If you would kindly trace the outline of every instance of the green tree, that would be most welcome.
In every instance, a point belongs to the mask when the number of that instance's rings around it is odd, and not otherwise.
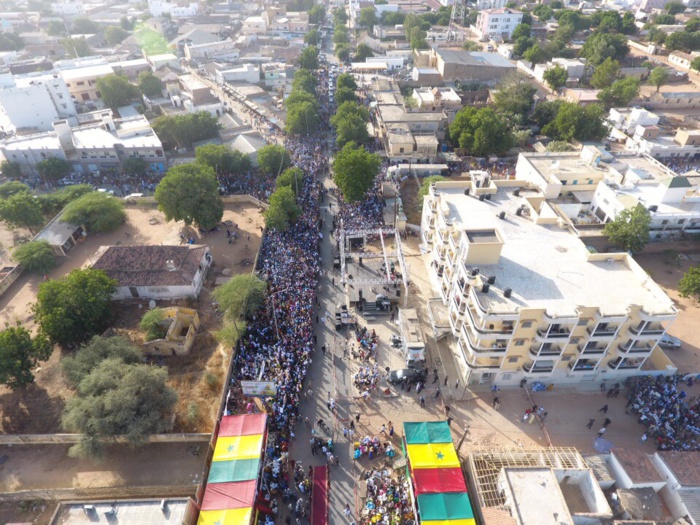
[[[65,25],[62,21],[56,20],[50,20],[46,30],[48,34],[52,36],[56,36],[61,35],[67,33]]]
[[[264,214],[266,226],[271,229],[282,231],[286,230],[290,223],[294,221],[300,216],[302,211],[301,207],[297,204],[295,194],[291,187],[284,186],[275,190],[269,199],[269,207]]]
[[[620,34],[602,33],[597,32],[587,38],[581,49],[579,56],[587,59],[593,66],[597,66],[601,64],[608,58],[612,58],[616,60],[622,60],[629,52],[629,48],[626,37]]]
[[[185,115],[163,116],[157,118],[153,123],[152,127],[167,149],[171,149],[175,147],[191,147],[193,143],[216,137],[220,128],[217,118],[205,111],[193,113]]]
[[[358,87],[353,75],[347,73],[343,73],[337,77],[337,89],[343,88],[347,88],[356,91]]]
[[[0,164],[0,174],[9,179],[17,179],[22,177],[22,171],[20,163],[4,160]]]
[[[675,24],[675,16],[668,14],[660,14],[656,16],[655,15],[653,22],[657,25],[671,25]]]
[[[358,144],[364,144],[368,142],[369,136],[367,125],[369,121],[369,114],[366,108],[354,102],[349,101],[339,105],[335,114],[331,117],[330,121],[336,130],[336,143],[340,149],[350,142]]]
[[[224,145],[207,144],[196,148],[195,154],[197,162],[204,164],[215,170],[215,174],[242,174],[248,172],[251,168],[251,162],[249,157],[243,153],[237,150],[233,150]]]
[[[318,46],[321,40],[321,33],[317,29],[313,29],[304,35],[304,43],[311,46]]]
[[[307,102],[302,102],[288,107],[286,115],[286,125],[285,129],[289,134],[296,135],[308,135],[317,131],[320,123],[320,118],[315,104]]]
[[[688,269],[678,283],[678,291],[681,297],[687,298],[692,296],[700,301],[700,266],[695,266]]]
[[[533,113],[532,119],[541,129],[555,119],[563,102],[562,100],[547,101],[545,100],[537,104]]]
[[[356,102],[357,98],[354,91],[348,88],[336,88],[335,99],[337,104],[342,104],[347,101]]]
[[[143,355],[141,351],[133,346],[129,339],[122,337],[104,337],[96,335],[77,349],[75,353],[62,358],[60,363],[63,374],[67,380],[72,386],[77,388],[84,379],[105,360],[112,359],[119,359],[124,365],[137,364],[143,362]]]
[[[106,105],[113,109],[127,105],[138,96],[138,92],[135,86],[130,83],[126,77],[116,74],[111,74],[106,76],[98,78],[96,83],[102,99]]]
[[[289,110],[295,106],[304,103],[308,103],[315,108],[317,111],[319,107],[319,103],[315,94],[315,93],[299,90],[292,90],[289,96],[285,99],[284,103],[287,109]]]
[[[430,187],[433,183],[445,181],[450,180],[445,177],[437,175],[433,175],[435,176],[430,176],[423,179],[418,193],[418,201],[422,206],[424,199],[429,193]]]
[[[591,85],[597,89],[603,89],[612,85],[617,79],[620,73],[620,64],[618,61],[608,57],[606,60],[596,67],[591,79]]]
[[[86,17],[78,17],[73,20],[71,30],[71,34],[93,34],[98,33],[99,25],[95,22]]]
[[[306,46],[302,51],[299,58],[298,62],[300,67],[310,70],[316,70],[318,67],[318,48],[315,46]]]
[[[166,318],[166,311],[162,308],[153,308],[144,313],[139,323],[140,330],[145,333],[145,341],[151,341],[161,339],[167,334],[168,326],[164,322]]]
[[[45,274],[56,265],[56,258],[52,248],[47,241],[31,241],[20,245],[15,248],[12,255],[13,259],[24,268],[29,271],[41,274]]]
[[[138,75],[138,87],[142,94],[150,98],[162,97],[163,86],[163,82],[150,71],[144,71]]]
[[[344,7],[337,7],[333,12],[333,18],[334,24],[346,24],[348,20],[348,17]]]
[[[426,39],[427,35],[426,31],[423,30],[418,27],[414,27],[411,32],[410,43],[411,49],[416,50],[426,49],[429,47]]]
[[[505,121],[491,108],[484,108],[478,109],[467,106],[457,113],[453,122],[449,127],[450,138],[463,149],[476,156],[483,156],[507,152],[513,145],[513,138]]]
[[[70,202],[66,207],[61,219],[62,221],[79,225],[86,225],[89,231],[98,232],[107,232],[115,230],[126,221],[126,213],[124,209],[124,204],[122,200],[104,192],[92,192],[85,194]]]
[[[528,113],[534,104],[534,96],[537,90],[523,74],[508,74],[499,83],[493,97],[494,105],[498,112],[517,115],[524,115]]]
[[[554,67],[551,67],[544,72],[543,78],[547,83],[553,90],[557,91],[566,85],[568,78],[568,74],[566,69],[557,63]]]
[[[0,33],[0,51],[17,51],[21,49],[25,46],[23,39],[18,35],[8,32]]]
[[[89,56],[93,54],[92,50],[84,37],[66,37],[60,41],[63,46],[70,57],[76,58]]]
[[[682,13],[685,11],[685,5],[679,0],[675,0],[670,2],[665,5],[665,9],[669,14],[674,15]]]
[[[147,163],[143,159],[139,157],[130,157],[123,160],[121,164],[122,172],[126,174],[133,175],[137,175],[142,176],[146,174],[147,167]]]
[[[342,62],[348,62],[350,59],[350,47],[345,44],[339,44],[335,46],[335,54],[338,59]]]
[[[521,37],[528,38],[531,36],[531,27],[529,24],[525,24],[521,23],[515,28],[511,36],[511,40],[514,41]]]
[[[533,46],[528,49],[523,53],[523,57],[526,61],[530,62],[534,65],[546,62],[552,58],[550,53],[546,49],[542,48],[539,44],[535,43]]]
[[[406,17],[406,13],[398,11],[397,12],[383,11],[380,16],[380,21],[381,25],[388,25],[393,26],[400,25],[404,23]]]
[[[482,46],[477,42],[476,42],[469,40],[465,40],[465,41],[462,46],[463,50],[472,52],[477,51],[482,51]]]
[[[332,41],[336,46],[343,44],[349,44],[349,36],[347,30],[344,26],[336,26],[334,30]]]
[[[691,69],[695,70],[696,71],[700,71],[700,57],[695,57],[691,63]]]
[[[308,13],[309,18],[309,22],[312,24],[318,25],[322,24],[325,18],[326,14],[326,9],[324,5],[320,4],[316,4]]]
[[[283,187],[290,187],[296,196],[299,186],[303,184],[304,174],[300,168],[295,167],[286,169],[283,173],[278,176],[275,182],[277,190]]]
[[[604,104],[606,108],[617,107],[626,107],[639,95],[640,89],[640,80],[636,77],[628,76],[614,82],[610,87],[607,87],[598,93],[597,98]]]
[[[10,181],[0,185],[0,199],[7,199],[15,195],[22,193],[31,193],[30,187],[25,184],[18,181]],[[0,200],[0,206],[2,203]]]
[[[0,332],[0,383],[14,390],[33,383],[34,379],[32,371],[40,362],[48,360],[51,355],[51,346],[46,338],[40,334],[33,339],[30,332],[18,323],[17,326],[8,326]]]
[[[186,225],[196,224],[200,228],[208,230],[216,226],[221,220],[223,216],[223,204],[218,191],[219,184],[213,169],[207,165],[199,163],[187,163],[170,168],[165,176],[156,187],[155,196],[159,209],[165,214],[166,220],[184,221]]]
[[[346,201],[351,202],[356,202],[364,198],[365,193],[372,187],[381,165],[381,158],[376,154],[370,153],[364,148],[349,141],[337,154],[333,162],[334,180]]]
[[[623,34],[628,35],[635,35],[637,32],[637,28],[635,23],[636,21],[633,12],[626,12],[623,16],[620,29]]]
[[[547,152],[566,152],[573,151],[574,147],[566,141],[551,141],[546,148]]]
[[[78,385],[78,395],[67,400],[62,419],[63,426],[69,431],[83,434],[80,441],[69,449],[70,456],[88,459],[100,458],[103,452],[105,441],[116,436],[126,436],[131,445],[138,446],[145,444],[151,434],[164,432],[169,428],[171,413],[177,400],[177,395],[167,384],[168,374],[166,369],[143,364],[126,365],[119,359],[112,358],[102,362]]]
[[[87,193],[91,193],[95,189],[90,185],[82,184],[62,188],[52,193],[42,194],[38,197],[42,210],[45,215],[54,215],[64,208],[70,202]]]
[[[124,40],[130,34],[120,27],[116,26],[108,26],[104,31],[104,36],[105,40],[110,46],[114,46],[118,44]]]
[[[49,157],[36,164],[36,168],[40,176],[46,181],[55,182],[67,176],[72,170],[70,163],[66,160],[55,157]]]
[[[311,71],[301,68],[294,73],[294,78],[292,84],[292,91],[303,91],[314,95],[316,90],[317,80]]]
[[[682,31],[667,34],[664,40],[664,45],[668,51],[682,50],[688,52],[696,50],[700,44],[697,33],[690,33]]]
[[[111,295],[116,291],[117,281],[108,277],[103,271],[92,269],[75,269],[64,277],[48,280],[39,284],[36,303],[31,307],[41,332],[53,343],[68,347],[84,341],[105,329],[111,316]]]
[[[654,68],[651,72],[649,76],[649,82],[656,87],[657,93],[660,89],[660,87],[666,83],[668,79],[668,69],[662,66]]]
[[[641,251],[650,239],[649,234],[649,230],[651,219],[649,212],[643,205],[639,204],[631,209],[622,210],[615,219],[604,226],[603,234],[613,246],[634,253]]]
[[[354,60],[357,62],[365,62],[366,59],[375,55],[372,50],[366,43],[361,43],[357,46]]]
[[[254,275],[250,274],[238,274],[224,284],[215,288],[213,294],[218,304],[218,308],[225,314],[228,319],[235,320],[252,317],[263,304],[265,298],[267,287],[266,283]],[[291,191],[288,187],[284,189]]]
[[[564,102],[560,106],[554,119],[542,129],[542,133],[554,139],[570,142],[575,139],[581,141],[599,141],[608,134],[609,130],[604,118],[604,109],[602,105],[595,104],[584,107],[574,103]]]
[[[38,199],[34,196],[27,192],[20,192],[0,201],[0,221],[4,222],[10,229],[21,228],[26,228],[33,235],[36,228],[44,224],[45,221],[41,209],[41,205]]]
[[[685,31],[691,33],[695,32],[700,31],[700,17],[695,16],[687,21],[685,27]]]
[[[372,5],[361,9],[358,19],[358,22],[360,26],[367,28],[371,30],[377,22],[377,17],[375,9]]]
[[[130,19],[126,16],[125,15],[120,18],[120,27],[126,31],[133,31],[135,26],[135,24],[134,19]]]
[[[262,148],[258,153],[257,159],[259,167],[265,174],[277,176],[280,174],[291,165],[291,159],[288,153],[284,147],[276,144],[271,144]]]
[[[554,11],[548,5],[544,4],[537,4],[531,13],[536,16],[540,22],[545,22],[552,18]]]

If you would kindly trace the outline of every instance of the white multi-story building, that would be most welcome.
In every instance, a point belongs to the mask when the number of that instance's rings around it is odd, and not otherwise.
[[[265,18],[261,16],[252,16],[246,18],[243,22],[243,26],[240,32],[245,35],[257,35],[266,34],[268,26],[267,22]]]
[[[514,9],[504,8],[481,11],[478,16],[475,27],[478,32],[482,37],[489,38],[495,38],[510,39],[515,28],[521,23],[523,17],[523,13]]]
[[[592,381],[621,381],[630,375],[644,373],[673,373],[677,370],[657,344],[679,313],[671,300],[628,253],[591,253],[540,188],[527,180],[492,180],[487,172],[472,172],[472,181],[452,181],[433,183],[424,202],[420,237],[429,255],[428,271],[431,282],[448,315],[460,377],[468,383],[493,383],[501,385],[516,385],[522,380],[574,385]]]
[[[47,131],[52,129],[52,123],[57,120],[71,117],[77,114],[75,106],[65,83],[59,74],[41,74],[13,77],[12,84],[0,90],[0,129],[7,133]]]
[[[56,157],[69,161],[76,172],[94,172],[101,169],[114,168],[128,158],[142,158],[151,170],[165,171],[165,158],[161,142],[151,127],[147,119],[141,115],[120,119],[113,119],[111,109],[93,113],[81,115],[83,121],[93,116],[92,122],[73,127],[65,120],[60,120],[53,123],[53,131],[9,138],[0,141],[0,153],[5,160],[18,163],[26,173],[36,173],[36,164],[50,157]]]
[[[64,16],[68,17],[75,16],[81,16],[85,15],[85,11],[83,3],[79,0],[59,0],[56,2],[51,4],[51,9],[53,13],[59,16]]]
[[[197,2],[175,2],[168,0],[148,0],[148,9],[152,16],[159,17],[165,14],[169,14],[173,18],[186,18],[196,16],[200,11],[200,4]]]

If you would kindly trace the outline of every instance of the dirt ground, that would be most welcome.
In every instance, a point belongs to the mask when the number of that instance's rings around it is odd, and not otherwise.
[[[400,193],[403,205],[403,208],[407,218],[407,222],[410,224],[420,225],[421,221],[422,206],[418,199],[418,191],[420,190],[420,186],[417,180],[411,177],[407,179],[401,184]]]
[[[673,351],[667,351],[666,355],[671,359],[680,372],[697,372],[700,368],[700,330],[698,330],[698,319],[700,319],[700,306],[697,300],[690,298],[681,298],[677,291],[677,286],[684,273],[691,267],[700,264],[700,254],[679,254],[677,260],[674,254],[662,254],[641,255],[634,257],[637,261],[674,301],[679,309],[679,315],[668,331],[670,335],[677,337],[682,341],[681,349]]]
[[[227,359],[208,332],[220,328],[220,320],[213,308],[208,283],[198,302],[203,327],[192,355],[176,362],[163,362],[172,369],[171,384],[180,394],[175,427],[179,432],[209,431],[212,427]],[[51,433],[60,431],[60,416],[65,400],[72,395],[60,372],[61,350],[57,349],[48,361],[43,363],[35,372],[36,381],[33,385],[16,392],[0,386],[0,431],[6,433]],[[75,269],[86,265],[101,245],[179,244],[183,223],[167,223],[162,214],[154,208],[134,207],[127,208],[128,222],[115,232],[104,234],[89,234],[85,241],[73,249],[50,274],[48,278],[57,278]],[[225,230],[209,233],[196,241],[209,245],[214,261],[207,282],[212,284],[224,269],[230,269],[230,275],[251,271],[253,261],[259,248],[261,229],[264,221],[260,212],[255,206],[244,204],[228,204],[223,219],[237,224],[242,236],[235,244],[228,244]],[[43,277],[27,273],[18,279],[0,300],[0,323],[20,321],[26,326],[34,328],[33,319],[29,306],[35,301],[37,287]],[[207,381],[208,372],[215,376]],[[133,311],[141,313],[142,309]]]

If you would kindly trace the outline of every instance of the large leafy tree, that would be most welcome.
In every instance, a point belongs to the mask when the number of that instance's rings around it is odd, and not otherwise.
[[[348,17],[344,7],[337,7],[333,12],[333,18],[334,24],[346,24],[348,20]]]
[[[656,87],[656,91],[658,92],[661,86],[667,83],[669,73],[668,69],[660,66],[653,69],[649,76],[649,82]]]
[[[505,121],[491,108],[485,108],[477,109],[473,107],[465,107],[457,113],[453,122],[449,127],[450,138],[461,148],[467,150],[471,155],[482,156],[507,152],[513,145],[513,138]]]
[[[574,139],[581,141],[599,141],[608,134],[609,130],[604,118],[604,109],[602,105],[594,104],[585,107],[569,102],[564,102],[560,106],[554,119],[541,130],[544,134],[554,139],[570,142]]]
[[[324,5],[320,4],[316,4],[308,13],[310,23],[318,25],[324,21],[326,13],[326,9]]]
[[[552,89],[556,91],[560,89],[565,86],[568,79],[568,74],[566,69],[557,63],[554,67],[551,67],[544,72],[543,78]]]
[[[524,115],[528,113],[532,107],[534,102],[534,96],[537,90],[524,75],[518,74],[513,74],[505,77],[497,86],[497,90],[493,96],[495,106],[498,111],[503,113],[517,115]]]
[[[137,364],[143,361],[143,355],[141,351],[133,346],[127,337],[109,337],[95,336],[80,347],[74,354],[61,359],[61,367],[64,375],[72,386],[77,387],[103,361],[110,359],[117,358],[125,364]]]
[[[300,67],[306,69],[310,70],[314,70],[318,68],[318,48],[314,46],[306,46],[302,51],[299,58],[298,62]]]
[[[0,332],[0,384],[7,386],[14,390],[35,382],[32,371],[40,362],[48,360],[51,354],[51,346],[47,338],[40,334],[33,338],[28,330],[23,327],[18,322],[17,326],[8,326]]]
[[[527,24],[520,23],[514,30],[511,36],[511,41],[515,41],[518,39],[523,37],[528,38],[531,36],[531,25]]]
[[[90,34],[97,33],[99,28],[98,24],[87,17],[78,17],[73,20],[71,30],[71,34]]]
[[[334,52],[336,56],[341,62],[345,62],[349,61],[350,57],[350,47],[346,44],[337,44],[335,48]]]
[[[302,102],[288,107],[286,117],[286,132],[293,135],[308,135],[317,131],[320,123],[320,118],[315,105],[309,102]]]
[[[80,441],[69,450],[69,455],[87,459],[98,458],[103,454],[105,442],[116,436],[125,436],[134,447],[146,444],[149,435],[166,431],[170,425],[170,417],[178,396],[167,384],[168,375],[166,369],[142,364],[125,364],[120,358],[111,358],[103,361],[86,377],[79,383],[77,396],[67,401],[62,419],[63,426],[69,431],[83,434]]]
[[[293,168],[289,168],[279,175],[275,181],[276,189],[284,187],[290,187],[296,196],[297,195],[299,186],[303,184],[304,172],[299,168],[295,167]]]
[[[373,185],[381,165],[381,159],[377,154],[371,153],[354,143],[349,142],[338,152],[333,162],[334,180],[346,200],[350,202],[355,202],[361,200],[365,194]]]
[[[369,139],[369,135],[367,127],[369,120],[369,114],[366,108],[355,102],[345,102],[338,107],[336,114],[331,117],[330,121],[336,130],[336,144],[341,148],[349,142],[353,142],[357,144],[365,144]]]
[[[150,71],[143,71],[138,78],[138,86],[142,94],[150,98],[154,98],[162,96],[163,84],[161,80]]]
[[[596,32],[585,41],[580,53],[580,57],[586,58],[593,66],[597,66],[603,63],[608,57],[617,60],[622,60],[629,52],[629,48],[626,37],[620,34],[615,34],[600,32]]]
[[[11,179],[18,179],[22,177],[22,171],[20,163],[4,160],[0,164],[0,173],[5,177]]]
[[[694,266],[687,271],[680,280],[678,286],[678,291],[681,296],[685,298],[693,296],[700,301],[700,266]]]
[[[321,33],[317,29],[313,29],[304,35],[304,43],[308,45],[318,46],[321,40]]]
[[[19,228],[27,228],[33,235],[36,228],[45,223],[39,200],[34,196],[27,192],[20,192],[0,201],[0,221],[4,222],[10,229]]]
[[[38,197],[43,212],[48,215],[54,215],[65,207],[69,203],[83,195],[93,192],[94,188],[90,185],[86,184],[79,184],[62,188],[52,193],[40,194]]]
[[[280,231],[286,230],[290,223],[296,220],[301,215],[302,210],[296,201],[295,194],[291,186],[278,187],[271,195],[269,199],[269,206],[264,215],[267,228],[274,229]]]
[[[104,36],[105,40],[110,46],[114,46],[123,41],[129,34],[129,33],[120,27],[116,26],[108,26],[104,31]]]
[[[15,248],[12,255],[13,259],[20,264],[24,268],[29,271],[44,274],[56,265],[56,258],[52,248],[47,241],[41,241],[31,241],[20,245]]]
[[[41,333],[48,337],[51,342],[69,347],[88,339],[106,328],[111,315],[111,295],[116,291],[117,281],[108,277],[102,270],[88,269],[77,269],[62,278],[48,280],[39,284],[36,303],[31,307]]]
[[[357,62],[365,62],[366,59],[374,56],[372,49],[368,45],[364,43],[357,44],[354,60]]]
[[[344,88],[350,89],[356,91],[358,88],[357,84],[353,75],[347,73],[343,73],[337,77],[337,89]]]
[[[523,53],[523,58],[527,61],[532,63],[532,65],[546,62],[552,58],[551,53],[546,49],[541,46],[537,42],[533,45]]]
[[[223,203],[220,197],[218,189],[219,185],[213,169],[206,164],[196,163],[188,163],[172,167],[158,185],[155,192],[155,196],[159,209],[164,213],[167,220],[183,221],[188,225],[195,224],[199,227],[207,230],[216,226],[221,220],[223,216]]]
[[[126,221],[126,213],[124,209],[124,204],[122,200],[103,192],[91,192],[79,197],[68,204],[61,218],[62,221],[80,225],[86,225],[88,230],[96,232],[104,232],[113,231]]]
[[[116,74],[111,74],[97,79],[97,87],[100,93],[102,99],[106,105],[113,109],[127,105],[138,96],[138,91],[136,87],[128,81],[127,77]]]
[[[207,144],[202,146],[197,147],[195,153],[197,162],[206,165],[215,170],[215,174],[241,174],[251,170],[251,162],[248,156],[239,151],[231,149],[224,145]]]
[[[607,87],[598,93],[597,98],[604,104],[606,108],[617,107],[626,107],[639,95],[640,89],[640,82],[637,77],[628,76],[614,82],[610,87]]]
[[[185,115],[165,116],[158,117],[153,123],[153,129],[164,144],[167,150],[176,147],[191,147],[193,143],[216,137],[220,128],[217,118],[207,112],[202,111]]]
[[[354,91],[348,88],[343,87],[336,89],[335,100],[337,104],[342,104],[349,101],[352,102],[357,102],[357,97]]]
[[[597,89],[603,89],[612,85],[618,77],[620,73],[620,62],[609,57],[599,65],[595,69],[590,81],[591,85]]]
[[[55,157],[50,157],[37,163],[36,168],[40,175],[45,181],[54,182],[66,177],[72,170],[70,163],[66,160]]]
[[[15,195],[22,193],[30,193],[30,188],[25,184],[18,181],[10,181],[0,185],[0,199],[7,199]]]
[[[292,92],[302,91],[310,94],[314,94],[317,86],[317,81],[314,75],[307,69],[299,68],[294,74],[294,78],[292,84]]]
[[[231,279],[226,283],[214,289],[213,294],[218,304],[219,309],[224,312],[227,318],[234,320],[252,317],[255,313],[263,304],[267,288],[266,283],[254,275],[250,274],[238,274]]]
[[[650,240],[649,231],[651,220],[649,212],[643,205],[639,204],[633,208],[621,211],[614,220],[606,224],[603,230],[603,234],[607,237],[609,242],[614,246],[623,250],[635,253],[641,251]]]
[[[376,11],[373,5],[361,8],[358,20],[359,25],[368,29],[372,29],[377,22],[377,18]]]
[[[257,158],[259,168],[265,173],[276,176],[282,173],[285,169],[289,167],[291,163],[291,159],[284,147],[276,144],[271,144],[260,149]]]

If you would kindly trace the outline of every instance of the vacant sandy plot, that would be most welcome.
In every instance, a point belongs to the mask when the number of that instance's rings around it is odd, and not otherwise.
[[[260,211],[250,204],[226,205],[224,220],[237,224],[241,237],[236,243],[228,244],[225,228],[202,237],[181,223],[166,222],[162,214],[154,208],[135,207],[127,209],[128,221],[117,231],[105,234],[89,234],[85,241],[73,249],[47,277],[58,278],[87,264],[100,246],[106,245],[167,244],[180,244],[180,234],[197,237],[197,242],[209,245],[214,263],[208,278],[210,284],[227,267],[233,274],[251,271],[253,261],[259,248],[263,220]],[[202,310],[200,314],[204,331],[193,355],[181,361],[164,364],[174,367],[171,382],[181,395],[178,410],[187,410],[192,399],[198,407],[190,409],[197,414],[186,424],[178,417],[176,429],[192,431],[209,431],[215,409],[218,405],[218,387],[221,383],[206,386],[202,384],[202,376],[208,370],[223,381],[222,372],[227,361],[226,356],[216,351],[216,344],[207,332],[219,328],[218,315],[213,310],[209,293],[206,289],[196,307]],[[63,379],[60,369],[61,350],[56,350],[50,359],[35,372],[36,381],[33,385],[16,392],[0,387],[0,431],[7,433],[48,433],[60,431],[60,416],[64,401],[73,394]],[[18,279],[0,300],[0,323],[20,321],[29,327],[34,327],[30,306],[35,300],[37,288],[44,277],[27,273]],[[137,302],[133,303],[135,311],[142,312],[148,301],[141,301],[141,310]]]

